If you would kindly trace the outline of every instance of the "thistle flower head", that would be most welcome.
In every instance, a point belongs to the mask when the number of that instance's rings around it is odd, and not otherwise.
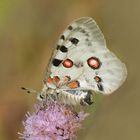
[[[28,113],[27,116],[26,120],[23,122],[25,129],[21,137],[22,138],[25,140],[72,140],[76,138],[76,133],[79,128],[81,128],[81,121],[84,120],[87,115],[86,113],[82,112],[77,113],[70,107],[58,102],[47,102],[47,107],[42,108],[40,105],[37,105],[35,109],[37,111],[31,114]]]

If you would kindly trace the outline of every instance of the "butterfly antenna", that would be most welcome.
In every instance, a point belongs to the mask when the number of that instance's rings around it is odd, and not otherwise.
[[[29,88],[22,87],[20,88],[28,93],[37,93],[37,91]]]

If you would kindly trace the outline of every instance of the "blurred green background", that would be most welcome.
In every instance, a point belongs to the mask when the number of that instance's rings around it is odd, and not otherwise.
[[[44,71],[56,42],[61,32],[72,20],[84,16],[90,16],[95,19],[103,32],[107,41],[108,48],[118,55],[122,61],[126,63],[128,70],[128,77],[124,85],[112,95],[108,96],[104,96],[100,102],[96,103],[95,106],[90,106],[87,111],[92,113],[91,114],[84,123],[83,130],[78,133],[78,140],[139,140],[140,138],[140,91],[139,81],[140,77],[139,71],[140,65],[140,40],[140,1],[138,0],[62,0],[10,0],[0,0],[0,140],[19,140],[17,132],[22,130],[22,125],[21,121],[25,119],[25,113],[29,110],[31,111],[36,100],[36,95],[28,95],[23,93],[20,89],[21,86],[30,87],[39,90],[42,88],[42,80],[44,76]]]

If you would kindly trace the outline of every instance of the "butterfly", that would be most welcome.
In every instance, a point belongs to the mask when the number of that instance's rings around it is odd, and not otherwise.
[[[46,98],[52,98],[60,101],[66,104],[71,104],[75,105],[79,104],[84,105],[89,105],[93,103],[92,100],[93,93],[101,93],[106,95],[112,93],[120,87],[125,80],[127,76],[127,70],[125,64],[120,61],[106,46],[106,42],[104,36],[96,23],[92,18],[88,17],[82,17],[72,22],[61,35],[51,58],[48,65],[44,81],[44,85],[42,90],[38,97],[39,100],[43,100]]]

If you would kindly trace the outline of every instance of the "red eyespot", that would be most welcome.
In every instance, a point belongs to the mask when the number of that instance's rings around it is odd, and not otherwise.
[[[95,76],[94,78],[97,83],[101,82],[102,80],[99,76]]]
[[[77,81],[73,81],[69,83],[68,84],[67,86],[72,89],[80,87],[80,83]]]
[[[67,68],[71,68],[73,65],[73,64],[72,60],[68,59],[66,59],[65,61],[64,59],[63,66]]]
[[[47,83],[51,84],[52,82],[53,84],[53,78],[49,77],[48,76]]]
[[[57,83],[61,80],[60,79],[58,76],[54,76],[53,79],[54,82]]]
[[[99,59],[95,57],[92,57],[88,59],[87,62],[90,67],[94,69],[98,69],[100,67],[100,63]]]

